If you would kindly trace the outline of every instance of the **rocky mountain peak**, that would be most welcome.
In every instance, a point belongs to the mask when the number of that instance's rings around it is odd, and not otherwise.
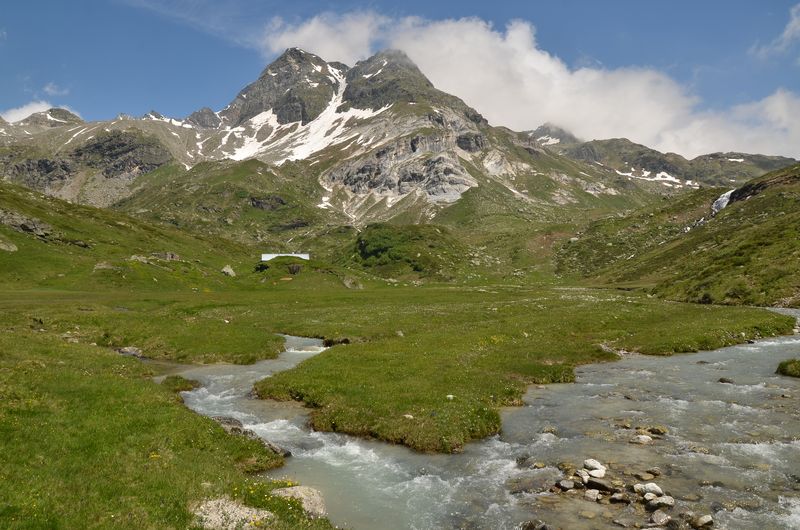
[[[62,108],[52,108],[45,111],[35,113],[17,123],[30,126],[53,127],[84,123],[82,119],[74,113]]]
[[[582,142],[571,133],[564,129],[549,122],[542,125],[533,131],[528,132],[529,136],[535,140],[540,144],[546,146],[552,146],[557,145],[560,147],[567,145],[573,145]]]
[[[221,123],[220,117],[211,109],[207,107],[204,107],[194,112],[187,117],[185,121],[190,124],[205,128],[218,128]]]
[[[437,89],[406,54],[399,50],[390,49],[378,53],[368,59],[359,62],[347,72],[347,86],[344,93],[344,107],[353,107],[363,109],[379,109],[398,103],[425,104],[434,110],[445,107],[453,110],[477,125],[487,125],[486,121],[481,115],[458,98]]]
[[[339,80],[345,73],[315,55],[297,48],[289,48],[264,70],[256,81],[244,88],[228,106],[219,113],[222,124],[235,127],[266,111],[272,111],[280,124],[295,122],[307,123],[315,119],[326,107],[333,97],[339,87]]]

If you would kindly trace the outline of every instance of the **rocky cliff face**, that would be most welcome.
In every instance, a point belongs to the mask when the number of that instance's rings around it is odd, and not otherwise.
[[[129,195],[132,191],[131,185],[138,176],[148,173],[172,161],[169,151],[155,138],[132,131],[110,131],[101,134],[73,150],[48,157],[31,157],[29,152],[22,148],[7,148],[0,156],[0,174],[5,180],[65,199],[82,202],[98,206],[108,206]]]

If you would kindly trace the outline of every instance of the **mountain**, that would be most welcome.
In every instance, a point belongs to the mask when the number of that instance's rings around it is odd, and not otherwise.
[[[0,124],[0,174],[3,180],[76,203],[110,208],[149,222],[174,226],[189,232],[282,250],[313,250],[336,262],[367,262],[353,246],[359,232],[372,223],[436,225],[469,245],[464,258],[498,271],[549,270],[552,243],[582,223],[650,206],[666,197],[677,201],[685,190],[708,184],[739,182],[791,162],[785,158],[734,154],[705,156],[691,161],[621,140],[583,142],[557,125],[547,124],[534,131],[518,132],[489,124],[480,113],[456,97],[438,90],[403,52],[389,49],[348,67],[293,47],[282,54],[218,112],[204,106],[181,120],[152,111],[137,119],[122,113],[113,120],[87,123],[64,109],[52,109],[12,124]],[[431,231],[413,235],[398,232],[397,242],[418,237],[437,245]]]
[[[310,204],[355,224],[400,218],[410,222],[427,222],[471,190],[491,194],[498,188],[509,211],[523,210],[541,219],[555,219],[566,204],[580,211],[637,206],[648,200],[650,192],[600,166],[574,162],[544,149],[529,136],[489,125],[483,117],[459,99],[436,89],[403,52],[386,50],[352,66],[326,62],[317,56],[298,49],[288,49],[219,112],[203,107],[182,121],[153,111],[138,119],[123,115],[106,122],[81,123],[50,110],[47,116],[70,123],[52,127],[12,124],[13,132],[0,138],[0,158],[5,179],[72,201],[108,207],[147,191],[153,180],[143,176],[170,163],[187,171],[203,162],[243,161],[255,158],[272,166],[277,179],[286,174],[317,183],[310,190]],[[118,140],[128,147],[108,150],[109,165],[126,169],[117,173],[86,160],[83,151],[97,151]],[[172,196],[167,182],[159,183],[166,198]]]
[[[697,188],[701,186],[725,186],[738,185],[767,172],[777,170],[797,162],[793,159],[785,157],[758,155],[733,152],[702,155],[690,160],[674,153],[663,153],[623,138],[580,142],[567,132],[552,126],[543,126],[530,134],[544,146],[574,160],[595,164],[611,169],[619,175],[645,182],[652,182],[671,188]]]
[[[562,247],[557,254],[558,269],[564,273],[576,271],[593,280],[619,285],[647,286],[658,295],[678,300],[706,303],[800,306],[800,164],[754,179],[733,190],[705,189],[684,195],[678,200],[653,208],[646,208],[623,218],[613,217],[594,222]]]
[[[560,148],[581,143],[581,141],[571,133],[553,124],[547,123],[530,132],[527,134],[542,146],[553,146],[558,145]]]

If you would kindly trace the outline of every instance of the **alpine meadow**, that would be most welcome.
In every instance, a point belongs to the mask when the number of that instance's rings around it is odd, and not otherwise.
[[[80,32],[96,26],[150,24],[147,44],[121,35],[86,46],[128,58],[137,98],[166,108],[133,115],[104,107],[136,108],[130,92],[109,88],[92,104],[71,95],[102,79],[74,70],[69,85],[48,83],[29,106],[0,112],[0,520],[0,528],[427,529],[799,528],[800,522],[800,164],[797,77],[775,77],[783,101],[754,118],[760,104],[734,100],[733,88],[708,107],[692,92],[729,67],[715,46],[699,51],[693,81],[683,80],[683,65],[663,74],[658,65],[686,60],[680,42],[658,51],[637,27],[657,14],[697,49],[723,33],[698,36],[653,3],[621,16],[621,6],[572,1],[585,35],[552,36],[558,7],[442,3],[455,11],[446,18],[418,2],[398,7],[347,2],[340,14],[310,1],[294,7],[277,3],[95,1],[99,19],[47,5]],[[757,36],[741,53],[749,80],[739,90],[772,89],[772,67],[796,53],[800,4],[757,18],[763,7],[712,3]],[[33,67],[51,68],[39,46],[23,53],[14,43],[36,8],[17,6],[0,19],[0,57],[9,57],[8,82],[33,87]],[[207,82],[150,82],[141,61],[163,61],[169,45],[187,61],[208,64]],[[220,111],[211,95],[241,53],[267,63]],[[667,104],[675,123],[649,133],[661,117],[640,110],[639,80],[647,79],[646,102],[667,98],[673,85],[684,100]],[[78,36],[58,54],[65,64],[98,64]],[[197,100],[196,90],[209,104],[179,118],[172,109]],[[590,136],[631,123],[639,123],[627,137]],[[721,146],[717,152],[665,151],[690,144]],[[206,42],[208,59],[192,58],[189,43]],[[596,56],[566,58],[597,41]],[[0,108],[17,106],[10,90],[0,93]],[[707,5],[696,16],[715,25]],[[779,37],[763,30],[770,19]]]

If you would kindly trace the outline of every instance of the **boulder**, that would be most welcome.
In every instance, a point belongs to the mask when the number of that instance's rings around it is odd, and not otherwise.
[[[588,470],[601,470],[605,471],[606,467],[598,461],[594,459],[586,459],[583,463],[584,468]]]
[[[607,480],[590,477],[586,483],[587,488],[592,489],[596,489],[600,491],[609,492],[616,492],[619,490],[611,482]]]
[[[327,513],[326,507],[321,493],[316,489],[305,486],[293,486],[289,487],[276,489],[272,491],[273,494],[282,497],[295,499],[299,500],[307,514],[312,517],[325,517]]]
[[[713,517],[710,515],[704,515],[693,518],[691,522],[691,526],[696,529],[709,528],[713,526]]]
[[[602,499],[602,495],[601,495],[599,490],[595,489],[587,489],[584,494],[584,498],[590,501],[594,502],[598,501]]]
[[[669,496],[666,495],[652,499],[647,502],[647,508],[650,510],[656,510],[662,508],[669,508],[674,507],[675,503],[674,497]]]
[[[260,437],[252,430],[244,428],[242,422],[235,418],[224,416],[215,416],[211,418],[215,421],[229,434],[241,436],[256,440],[262,443],[266,448],[275,453],[285,457],[291,456],[291,452],[271,442]]]
[[[223,274],[230,277],[235,277],[236,275],[235,271],[233,269],[230,265],[226,265],[222,268],[221,273]]]
[[[632,500],[627,494],[623,493],[615,493],[611,495],[610,500],[611,503],[620,504],[631,504]]]
[[[652,437],[648,435],[637,435],[632,440],[631,438],[630,443],[642,445],[647,445],[652,443],[653,441]]]
[[[558,482],[557,486],[562,490],[565,491],[571,490],[575,488],[575,482],[571,480],[566,480],[566,479]]]
[[[553,475],[538,473],[537,474],[525,475],[511,478],[506,482],[506,486],[510,493],[514,494],[525,493],[539,493],[548,490],[553,483]]]
[[[592,477],[600,479],[604,478],[606,473],[605,469],[594,469],[588,471],[588,474]]]
[[[667,514],[659,509],[652,514],[650,519],[652,523],[658,526],[663,526],[670,522],[671,517]]]
[[[15,244],[9,241],[3,240],[5,239],[0,239],[0,251],[11,252],[15,252],[19,249],[18,248]]]
[[[125,346],[127,347],[118,348],[116,351],[120,354],[128,356],[132,356],[138,358],[143,358],[142,352],[139,348],[131,346]]]
[[[644,492],[647,493],[652,493],[658,496],[659,496],[663,495],[663,491],[657,484],[650,482],[652,483],[648,483],[644,484]]]
[[[197,525],[207,530],[233,530],[263,528],[267,522],[273,519],[274,515],[270,511],[245,506],[226,497],[205,501],[193,508],[192,512],[196,519]]]

